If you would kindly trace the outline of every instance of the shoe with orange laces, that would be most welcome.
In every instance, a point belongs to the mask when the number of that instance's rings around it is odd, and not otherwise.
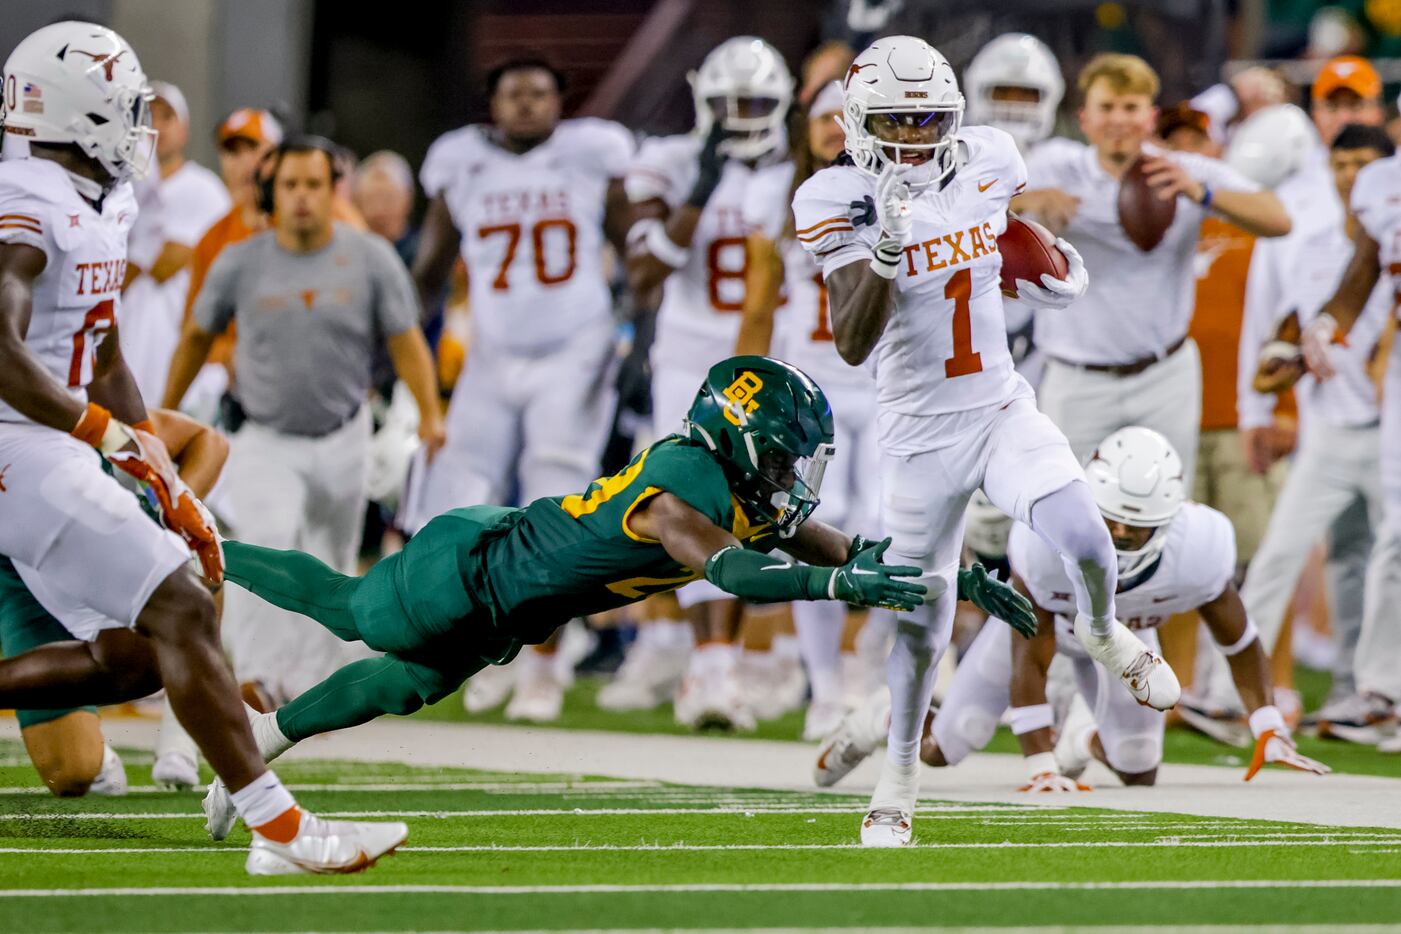
[[[390,854],[407,839],[408,827],[402,822],[373,823],[323,820],[294,806],[269,823],[255,827],[245,870],[251,875],[342,874],[356,873],[371,867],[382,857]]]

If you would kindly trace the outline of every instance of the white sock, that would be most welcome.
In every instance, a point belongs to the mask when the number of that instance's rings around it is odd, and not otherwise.
[[[278,726],[275,713],[260,713],[247,706],[251,726],[258,749],[265,762],[269,763],[296,744],[284,735]]]
[[[238,814],[250,828],[261,826],[269,823],[297,804],[273,771],[269,770],[243,788],[230,794],[231,799]]]
[[[689,622],[665,619],[655,621],[644,628],[643,632],[653,631],[657,645],[669,649],[681,651],[691,648],[694,644],[694,630]]]
[[[692,654],[690,661],[690,672],[698,678],[715,677],[723,677],[733,672],[738,662],[739,650],[736,644],[715,642],[700,646]]]
[[[845,605],[832,601],[806,601],[794,604],[793,611],[797,637],[812,688],[814,702],[823,703],[841,700],[839,662],[841,637],[847,610]]]
[[[888,759],[883,764],[881,774],[871,798],[871,808],[894,806],[911,811],[918,794],[919,778],[919,762],[903,766]]]

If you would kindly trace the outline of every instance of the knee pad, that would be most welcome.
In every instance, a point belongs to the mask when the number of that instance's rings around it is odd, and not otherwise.
[[[1161,733],[1140,734],[1118,737],[1108,740],[1101,729],[1100,739],[1110,764],[1116,771],[1127,774],[1136,774],[1150,771],[1161,765],[1163,749],[1163,738]]]

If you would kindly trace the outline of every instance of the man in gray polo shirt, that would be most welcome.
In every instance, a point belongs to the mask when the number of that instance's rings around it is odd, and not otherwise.
[[[235,393],[248,419],[234,437],[225,476],[238,539],[273,548],[305,550],[343,573],[354,573],[366,497],[370,420],[366,405],[373,353],[382,342],[422,411],[419,434],[430,453],[442,444],[443,428],[433,362],[420,328],[417,296],[404,267],[386,240],[332,221],[333,188],[337,177],[326,140],[294,137],[272,154],[271,190],[265,191],[273,217],[271,229],[226,248],[210,269],[174,356],[166,398],[177,404],[205,361],[214,338],[236,322]],[[347,661],[345,644],[318,627],[230,587],[223,630],[240,681],[260,682],[274,703],[295,696]]]

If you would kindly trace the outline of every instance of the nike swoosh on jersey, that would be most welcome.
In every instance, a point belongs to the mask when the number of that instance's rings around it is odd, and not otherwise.
[[[980,192],[985,192],[999,180],[995,177],[994,179],[985,183],[978,183],[977,187]]]
[[[1177,599],[1176,595],[1170,595],[1166,596],[1156,596],[1151,598],[1151,602],[1154,604],[1158,604],[1168,602],[1172,600]]]

